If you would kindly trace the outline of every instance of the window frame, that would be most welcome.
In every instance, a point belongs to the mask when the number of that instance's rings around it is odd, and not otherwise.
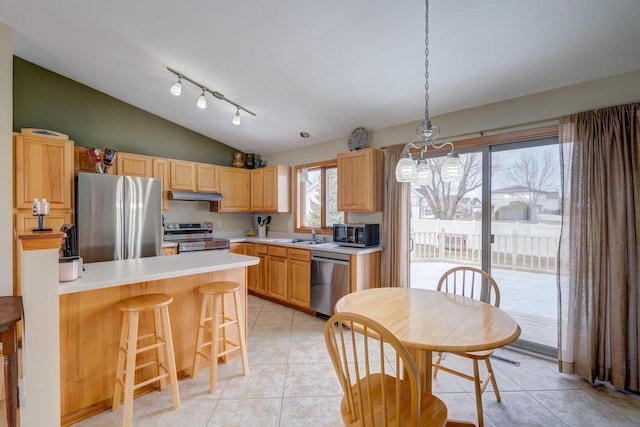
[[[332,235],[333,231],[332,225],[326,224],[326,190],[325,186],[326,180],[326,170],[338,167],[337,159],[331,159],[331,160],[309,163],[294,166],[293,174],[294,182],[294,232],[311,234],[313,229],[317,234],[323,234]],[[303,190],[300,181],[299,175],[304,165],[308,170],[315,169],[321,169],[321,179],[322,183],[321,196],[321,223],[322,227],[314,228],[301,225],[302,217],[302,208],[301,204],[305,198],[300,194]],[[345,212],[342,212],[344,223]]]

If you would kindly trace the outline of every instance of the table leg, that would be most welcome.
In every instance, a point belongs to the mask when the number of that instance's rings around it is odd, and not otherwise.
[[[7,425],[10,427],[16,427],[16,415],[18,404],[18,381],[16,357],[17,345],[17,339],[14,325],[9,326],[8,330],[2,332],[3,352],[5,353],[4,358],[5,391],[6,401],[6,413]]]
[[[424,390],[432,394],[432,351],[426,350],[418,350],[417,353],[418,360],[417,361],[420,377]]]

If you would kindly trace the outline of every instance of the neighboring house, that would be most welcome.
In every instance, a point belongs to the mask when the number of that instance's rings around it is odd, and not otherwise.
[[[492,211],[492,215],[496,220],[532,221],[536,219],[538,215],[544,212],[544,209],[547,204],[547,192],[524,186],[518,185],[493,190],[491,199]]]

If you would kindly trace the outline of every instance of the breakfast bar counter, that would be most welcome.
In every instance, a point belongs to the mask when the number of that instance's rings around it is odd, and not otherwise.
[[[164,293],[173,296],[169,311],[178,377],[189,375],[192,367],[201,300],[198,287],[211,281],[228,280],[242,283],[242,304],[246,330],[247,266],[258,264],[259,258],[219,251],[203,251],[196,253],[86,264],[82,277],[72,282],[59,284],[61,425],[68,425],[111,407],[121,326],[121,314],[116,308],[116,303],[122,299],[141,294]],[[150,330],[153,323],[152,316],[141,315],[141,329]],[[154,388],[153,384],[139,389],[140,393],[148,392]],[[140,360],[144,363],[146,355],[140,355]]]

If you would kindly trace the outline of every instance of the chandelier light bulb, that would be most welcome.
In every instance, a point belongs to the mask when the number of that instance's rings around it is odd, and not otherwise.
[[[179,77],[178,81],[174,83],[170,90],[173,95],[177,96],[181,95],[182,91],[182,86],[181,77]]]
[[[414,182],[417,178],[417,171],[416,166],[409,153],[407,153],[402,155],[402,157],[397,164],[395,172],[397,182]]]
[[[463,177],[464,168],[458,154],[453,153],[449,153],[446,160],[442,167],[442,181],[448,183],[461,181]]]
[[[425,159],[420,159],[417,164],[416,169],[417,173],[417,177],[416,184],[421,185],[427,185],[431,183],[432,177],[432,173]]]
[[[197,107],[199,107],[201,109],[205,109],[207,105],[204,89],[203,88],[202,92],[197,101]]]
[[[241,121],[240,111],[238,107],[234,115],[232,122],[235,125],[240,125]]]

